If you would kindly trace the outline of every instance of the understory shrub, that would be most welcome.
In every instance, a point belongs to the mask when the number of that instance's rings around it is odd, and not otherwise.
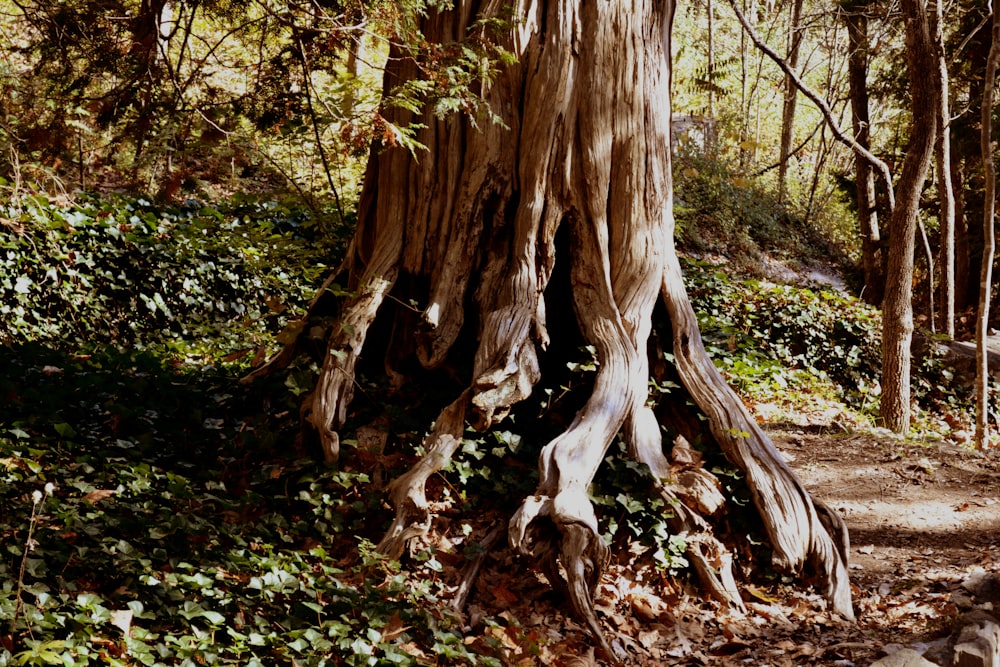
[[[799,371],[834,382],[842,400],[857,408],[870,399],[870,393],[878,383],[881,362],[880,351],[881,317],[878,310],[850,296],[831,289],[811,289],[756,280],[739,280],[702,261],[685,258],[685,278],[706,344],[716,361],[734,383],[745,387],[784,388],[794,383],[795,374]]]
[[[387,524],[381,492],[371,484],[370,468],[357,460],[332,468],[287,451],[298,421],[293,401],[283,401],[279,378],[248,386],[235,375],[166,362],[154,354],[139,351],[78,355],[31,344],[0,348],[0,520],[0,665],[309,665],[446,664],[501,665],[503,650],[464,642],[461,619],[443,602],[447,589],[433,552],[418,554],[419,563],[404,570],[399,563],[374,554],[372,544]]]
[[[234,200],[214,208],[192,200],[179,207],[159,207],[144,199],[97,198],[82,196],[65,203],[37,194],[23,195],[0,206],[0,326],[0,341],[37,340],[55,344],[82,346],[104,343],[142,347],[158,341],[182,346],[193,343],[230,351],[252,347],[279,328],[288,308],[299,307],[311,298],[329,263],[339,257],[350,230],[349,220],[334,226],[340,234],[322,235],[319,223],[303,209],[270,201]]]

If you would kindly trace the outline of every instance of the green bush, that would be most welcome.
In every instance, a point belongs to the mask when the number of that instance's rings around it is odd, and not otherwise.
[[[746,175],[720,157],[695,150],[681,150],[674,161],[676,237],[679,247],[694,253],[710,253],[722,255],[733,261],[741,271],[756,271],[763,253],[787,261],[801,263],[840,264],[845,262],[845,254],[837,235],[844,236],[835,226],[811,224],[781,202],[771,190],[763,186],[759,178]],[[828,211],[817,211],[814,216],[826,216]]]
[[[181,207],[158,207],[143,199],[81,197],[70,203],[59,203],[41,195],[21,196],[0,209],[0,341],[39,340],[54,344],[82,346],[105,343],[143,347],[160,341],[182,346],[194,343],[229,351],[253,346],[276,329],[286,308],[300,306],[311,297],[330,260],[338,256],[350,226],[342,225],[338,236],[324,237],[307,213],[277,203],[235,200],[217,209],[192,201]]]
[[[685,279],[707,347],[732,380],[745,386],[786,387],[793,383],[797,372],[832,380],[844,401],[857,407],[867,400],[869,391],[879,382],[881,357],[880,347],[881,319],[879,311],[852,297],[833,290],[816,290],[751,280],[737,280],[703,262],[685,259]]]
[[[0,350],[0,584],[0,665],[331,665],[426,664],[437,659],[453,664],[500,665],[486,646],[474,650],[463,642],[461,622],[443,601],[446,585],[434,573],[441,566],[430,553],[405,572],[398,563],[373,555],[371,547],[388,518],[366,472],[346,464],[337,470],[286,451],[297,427],[297,411],[274,397],[282,395],[279,378],[246,387],[235,376],[170,364],[147,352],[114,352],[77,356],[33,344]]]

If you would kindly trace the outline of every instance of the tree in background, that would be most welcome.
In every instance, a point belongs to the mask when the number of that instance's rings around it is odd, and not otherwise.
[[[781,135],[778,172],[778,200],[784,200],[786,193],[786,181],[788,169],[788,162],[791,157],[796,105],[798,90],[790,75],[786,75],[781,128]],[[788,45],[786,61],[792,70],[797,70],[799,66],[799,57],[802,41],[802,20],[803,0],[792,0],[788,34]]]
[[[978,448],[986,448],[989,444],[989,382],[990,374],[987,343],[990,306],[993,291],[992,282],[992,272],[995,250],[996,173],[993,152],[992,132],[994,91],[997,74],[1000,69],[1000,13],[993,9],[992,38],[984,80],[985,84],[981,108],[981,149],[985,184],[983,222],[984,247],[980,275],[979,305],[976,323],[976,424],[975,441]]]
[[[915,235],[921,195],[933,153],[939,109],[936,84],[925,73],[937,71],[927,0],[904,0],[901,4],[906,32],[906,52],[910,99],[911,121],[908,146],[899,179],[896,185],[896,202],[888,223],[889,243],[885,297],[883,301],[883,332],[882,395],[880,405],[880,417],[889,429],[905,434],[910,428],[910,412],[911,345],[913,330],[913,307],[912,303]]]
[[[855,180],[857,211],[861,240],[862,267],[864,274],[864,285],[861,296],[865,301],[874,305],[881,304],[884,292],[884,262],[881,243],[876,196],[874,167],[870,161],[858,155],[855,160]],[[854,138],[860,146],[871,151],[871,119],[869,109],[868,76],[869,68],[869,43],[868,20],[869,2],[853,2],[843,4],[841,11],[848,30],[849,45],[848,72]]]
[[[937,116],[935,156],[936,178],[939,206],[938,214],[939,228],[939,263],[941,268],[940,293],[940,317],[945,335],[951,338],[955,337],[955,248],[956,204],[953,183],[953,171],[951,163],[951,129],[950,80],[944,34],[944,8],[942,0],[937,0],[931,18],[937,64],[935,82],[937,88],[936,95],[940,107]],[[935,313],[931,313],[933,324]]]

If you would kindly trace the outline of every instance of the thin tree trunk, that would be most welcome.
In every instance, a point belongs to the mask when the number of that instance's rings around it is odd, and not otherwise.
[[[714,4],[713,0],[706,0],[707,12],[707,69],[708,97],[707,116],[714,119],[715,76],[714,13]]]
[[[896,204],[889,222],[889,251],[885,297],[883,303],[882,365],[880,416],[886,427],[898,433],[905,433],[909,430],[911,407],[910,403],[911,345],[913,328],[912,287],[916,225],[920,198],[933,153],[936,130],[937,105],[933,80],[924,75],[936,66],[926,0],[902,0],[901,5],[905,24],[907,65],[910,85],[910,108],[912,116],[908,146],[896,192]]]
[[[951,161],[952,177],[952,183],[960,185],[953,190],[955,201],[955,303],[956,312],[964,311],[970,304],[970,299],[971,265],[968,220],[966,215],[965,188],[966,156],[956,153]]]
[[[749,80],[750,74],[748,41],[745,34],[742,30],[740,36],[741,89],[740,104],[740,109],[743,116],[740,122],[740,168],[745,169],[750,162],[752,155],[749,147],[751,134],[750,130],[751,104],[749,97]],[[745,11],[747,0],[741,0],[744,4]]]
[[[992,267],[995,251],[995,234],[994,225],[996,200],[996,174],[992,142],[992,118],[995,87],[997,72],[1000,67],[1000,12],[994,9],[991,47],[988,54],[981,111],[981,151],[984,174],[984,210],[983,223],[984,245],[980,275],[979,304],[976,326],[977,371],[976,376],[976,422],[975,443],[977,448],[984,449],[990,445],[989,423],[989,376],[987,339],[992,285]]]
[[[778,195],[779,201],[784,201],[786,193],[786,182],[789,162],[794,132],[794,122],[798,89],[791,76],[786,74],[783,106],[778,175]],[[803,4],[803,0],[793,0],[792,4],[788,37],[788,49],[786,60],[790,69],[794,70],[798,68],[799,55],[802,36],[801,16]]]
[[[862,244],[862,263],[865,281],[862,297],[867,303],[880,305],[884,295],[884,264],[876,201],[874,172],[869,161],[855,156],[856,197]],[[849,43],[848,67],[850,95],[852,106],[852,123],[854,138],[865,150],[870,150],[870,121],[867,83],[868,65],[868,7],[867,0],[846,6],[843,15],[848,29]]]
[[[940,278],[940,318],[943,332],[952,339],[955,335],[955,199],[952,179],[950,133],[950,93],[949,76],[943,34],[943,0],[936,0],[935,10],[931,15],[937,65],[935,81],[938,93],[937,138],[935,148],[935,157],[939,203],[939,231],[940,237],[939,256]]]
[[[928,302],[927,311],[929,315],[930,330],[932,334],[937,333],[936,319],[937,315],[935,307],[935,273],[936,269],[934,261],[934,255],[927,232],[926,227],[920,219],[918,214],[917,221],[917,226],[924,252],[924,257],[927,268],[928,294]]]

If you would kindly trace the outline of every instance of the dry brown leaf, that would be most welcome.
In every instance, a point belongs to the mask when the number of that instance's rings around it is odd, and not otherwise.
[[[594,649],[591,647],[587,653],[581,656],[576,656],[565,659],[562,664],[566,667],[597,667],[598,664],[596,660]]]
[[[661,634],[657,628],[649,631],[640,631],[638,635],[639,642],[644,648],[649,649],[662,640]]]
[[[752,585],[746,586],[746,590],[754,597],[765,602],[774,604],[778,602],[778,600],[771,596],[761,589]]]
[[[88,493],[84,496],[83,500],[91,504],[95,504],[112,496],[118,492],[116,490],[104,489],[97,489]]]
[[[382,629],[381,632],[383,641],[391,641],[407,630],[411,628],[411,626],[404,626],[402,621],[399,617],[398,613],[394,613],[390,619]]]
[[[426,653],[419,648],[414,642],[408,642],[398,646],[400,649],[410,655],[419,658],[425,658],[427,657]]]
[[[516,602],[521,598],[510,590],[502,583],[500,583],[490,589],[496,600],[500,606],[509,606]]]
[[[633,614],[640,619],[646,621],[652,621],[658,618],[659,614],[652,606],[649,601],[641,597],[632,595],[629,601]]]

